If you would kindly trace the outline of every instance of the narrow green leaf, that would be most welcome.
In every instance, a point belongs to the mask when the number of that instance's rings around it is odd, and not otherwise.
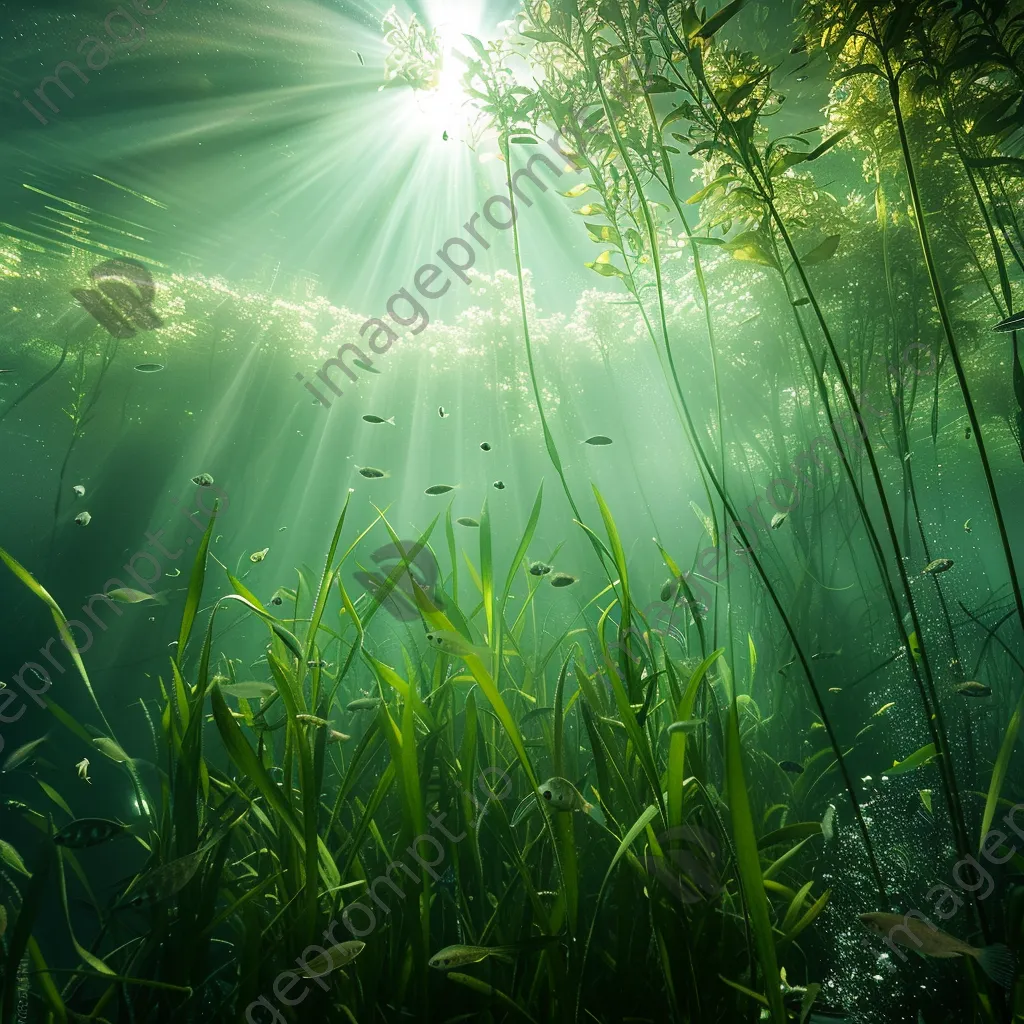
[[[787,1024],[787,1015],[782,999],[781,986],[768,901],[765,892],[754,825],[743,768],[737,702],[733,699],[730,708],[726,733],[726,788],[738,869],[746,910],[754,937],[773,1024]]]

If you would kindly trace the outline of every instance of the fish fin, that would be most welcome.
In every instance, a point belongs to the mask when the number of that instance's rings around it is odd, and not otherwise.
[[[994,944],[983,948],[977,955],[978,962],[982,969],[989,978],[1003,988],[1008,990],[1012,988],[1016,965],[1014,954],[1008,947],[1002,944]]]
[[[168,603],[166,591],[161,591],[159,592],[154,592],[153,597],[154,602],[164,607]]]
[[[490,955],[494,958],[502,960],[508,963],[514,963],[515,958],[513,954],[517,951],[517,947],[512,946],[510,947],[505,947],[500,950],[493,950]]]
[[[393,416],[384,421],[388,424],[395,426],[395,419]]]

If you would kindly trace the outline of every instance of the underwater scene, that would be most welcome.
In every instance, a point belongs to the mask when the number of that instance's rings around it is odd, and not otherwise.
[[[1024,0],[290,0],[6,0],[0,29],[0,1023],[679,1024],[1024,1022],[1024,155]]]

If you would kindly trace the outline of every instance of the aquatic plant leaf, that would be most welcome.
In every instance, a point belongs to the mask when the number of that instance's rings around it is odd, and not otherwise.
[[[936,749],[934,744],[930,743],[920,748],[901,762],[895,762],[891,768],[886,769],[881,773],[887,776],[894,776],[909,772],[926,765],[936,757]]]
[[[215,722],[227,752],[245,778],[252,782],[289,829],[298,842],[303,843],[303,833],[279,787],[273,781],[245,739],[239,726],[231,715],[217,684],[211,688],[210,695]]]
[[[1024,330],[1024,311],[1019,311],[996,324],[993,328],[994,331],[1008,333],[1018,330]]]
[[[48,966],[34,937],[30,937],[27,947],[27,953],[35,968],[35,977],[44,999],[56,1016],[57,1024],[66,1024],[68,1017],[66,1008],[58,990],[52,979]]]
[[[710,538],[712,546],[717,547],[718,541],[715,523],[710,516],[705,513],[692,499],[689,504],[691,508]]]
[[[61,795],[50,785],[41,779],[36,778],[36,782],[47,797],[72,818],[76,817],[70,807]]]
[[[476,977],[453,971],[449,971],[445,975],[446,979],[461,985],[496,1000],[516,1016],[532,1024],[537,1024],[537,1021],[509,996],[494,986]]]
[[[1005,732],[993,768],[992,774],[987,792],[980,830],[979,851],[983,848],[985,840],[990,828],[1015,745],[1019,735],[1024,714],[1024,693],[1022,693]]]
[[[39,844],[38,853],[31,872],[25,871],[31,878],[22,896],[21,906],[13,925],[8,930],[6,937],[7,956],[4,963],[3,976],[8,979],[16,978],[26,948],[30,940],[37,916],[44,901],[49,895],[49,874],[58,849],[48,842]],[[18,1003],[18,985],[5,983],[0,989],[0,1024],[13,1024]]]
[[[670,734],[668,762],[668,817],[671,828],[682,825],[683,812],[685,765],[685,754],[687,739],[685,731],[677,731]],[[719,648],[701,662],[691,674],[684,692],[675,709],[675,721],[689,721],[692,717],[697,694],[700,686],[710,668],[725,653],[725,648]]]
[[[851,129],[842,129],[834,134],[824,141],[807,155],[807,161],[814,161],[850,135]]]
[[[104,961],[82,946],[78,941],[73,929],[67,896],[66,881],[63,866],[63,860],[66,852],[59,848],[56,863],[57,871],[58,889],[69,937],[76,952],[81,959],[101,975],[113,976],[115,972],[106,965]]]
[[[207,555],[219,508],[219,498],[215,500],[212,514],[199,546],[190,576],[188,590],[177,642],[175,649],[175,659],[181,666],[198,610],[205,579]]]
[[[508,597],[517,572],[525,557],[536,530],[542,506],[543,492],[543,481],[538,490],[527,525],[511,563],[506,578],[501,601],[501,610],[503,614],[508,601]]]
[[[729,250],[735,259],[742,261],[748,261],[778,269],[778,264],[773,253],[766,247],[762,238],[758,233],[748,231],[740,234],[726,244],[725,248]]]
[[[769,906],[764,887],[756,837],[742,761],[738,706],[734,698],[729,709],[726,731],[726,751],[725,764],[726,786],[738,872],[741,884],[744,904],[754,937],[772,1020],[776,1024],[786,1024],[787,1016],[782,1000],[780,979]]]
[[[787,824],[772,832],[764,834],[758,842],[758,848],[762,850],[780,844],[815,836],[822,833],[821,823],[816,821]]]
[[[747,0],[733,0],[709,18],[695,31],[691,34],[691,38],[710,39],[744,7]]]
[[[724,976],[719,973],[719,979],[733,989],[737,991],[759,1004],[767,1008],[769,1004],[767,999],[762,995],[739,983]]]
[[[107,757],[112,760],[119,763],[126,763],[132,760],[119,744],[111,738],[103,736],[93,738],[92,742],[93,746]]]
[[[343,530],[352,494],[349,490],[340,514],[324,565],[310,618],[305,656],[302,660],[307,661],[312,658],[317,635],[329,595],[334,574],[337,570],[332,570],[331,566],[334,560]]]
[[[14,870],[28,877],[30,874],[25,865],[20,855],[12,844],[0,838],[0,859]]]
[[[720,189],[724,189],[730,182],[738,180],[735,175],[726,174],[716,178],[709,184],[697,192],[686,200],[686,205],[695,205],[700,203],[707,198],[714,192]]]
[[[47,702],[47,709],[53,714],[55,718],[88,746],[92,746],[93,738],[74,718],[59,705],[53,701],[48,699]]]
[[[36,750],[48,739],[48,735],[44,735],[17,748],[8,756],[3,765],[2,772],[6,773],[14,770],[32,758]]]
[[[792,942],[805,930],[809,927],[824,909],[831,895],[831,890],[826,890],[784,936],[784,942]]]
[[[826,261],[834,256],[838,249],[841,239],[841,235],[836,234],[828,237],[822,242],[803,257],[801,261],[805,266],[809,266],[821,263]]]
[[[77,645],[68,627],[66,618],[55,600],[35,579],[28,571],[2,548],[0,548],[0,558],[23,584],[34,594],[47,605],[57,626],[59,634],[86,687],[92,701],[101,719],[110,731],[113,732],[97,699],[87,672],[79,654]]]

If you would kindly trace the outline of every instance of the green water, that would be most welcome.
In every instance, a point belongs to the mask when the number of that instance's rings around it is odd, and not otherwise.
[[[691,4],[653,0],[281,4],[89,3],[74,8],[18,4],[5,11],[0,244],[0,681],[0,1021],[225,1021],[1008,1022],[1024,1013],[1015,959],[1024,926],[1019,730],[1024,650],[1020,581],[1024,374],[1018,355],[1022,270],[1024,6],[996,0]]]

